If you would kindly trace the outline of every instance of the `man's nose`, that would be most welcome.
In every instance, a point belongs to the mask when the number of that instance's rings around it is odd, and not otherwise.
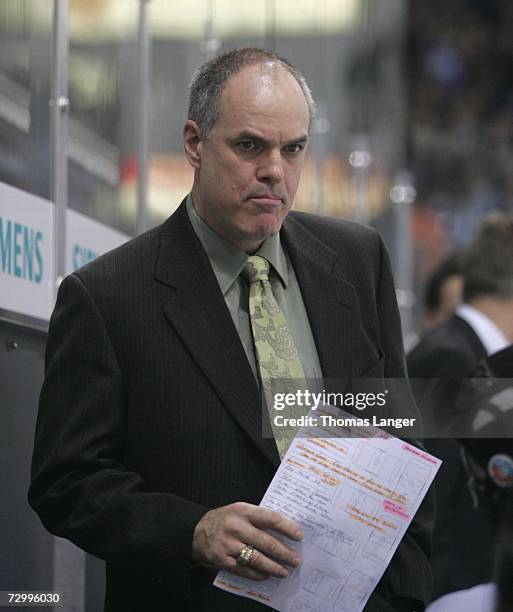
[[[281,151],[270,151],[266,156],[260,159],[260,164],[257,170],[257,176],[258,180],[271,183],[277,183],[283,180],[284,177],[283,162]]]

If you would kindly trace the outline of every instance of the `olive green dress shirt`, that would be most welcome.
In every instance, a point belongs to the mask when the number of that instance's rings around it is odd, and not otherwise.
[[[249,255],[210,228],[199,216],[195,210],[191,195],[187,199],[187,212],[194,230],[206,252],[253,371],[257,378],[257,369],[249,313],[249,292],[247,284],[240,275]],[[276,234],[265,240],[255,254],[266,258],[271,264],[269,276],[272,290],[286,318],[298,351],[306,378],[318,381],[322,378],[322,374],[317,351],[298,281],[291,262],[280,240],[280,235]]]

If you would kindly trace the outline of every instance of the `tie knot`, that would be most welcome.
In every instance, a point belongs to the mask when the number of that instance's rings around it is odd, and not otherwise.
[[[256,255],[249,257],[241,273],[247,282],[251,283],[259,281],[269,281],[268,277],[270,264],[267,260],[260,256]]]

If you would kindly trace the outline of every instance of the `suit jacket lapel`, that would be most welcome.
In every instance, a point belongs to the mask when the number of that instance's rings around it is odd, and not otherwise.
[[[462,335],[468,346],[469,350],[473,353],[476,363],[484,357],[486,357],[487,353],[486,349],[479,337],[470,324],[466,320],[455,314],[449,320],[448,325],[452,326],[457,332]]]
[[[189,350],[193,358],[238,424],[274,465],[280,464],[274,440],[262,438],[262,416],[259,389],[207,256],[189,221],[184,201],[181,206],[163,226],[161,245],[157,262],[155,279],[175,289],[164,308],[166,317]]]
[[[284,224],[282,234],[296,273],[314,337],[324,378],[340,378],[359,375],[359,367],[355,356],[359,354],[357,343],[360,336],[360,323],[354,286],[342,278],[338,254],[314,236],[293,216],[289,215]]]
[[[163,226],[160,250],[156,267],[155,279],[174,289],[164,309],[166,317],[189,350],[201,370],[241,428],[276,467],[280,463],[274,440],[262,438],[262,419],[260,398],[257,384],[207,256],[189,222],[184,201]],[[296,273],[314,337],[324,377],[336,379],[358,375],[359,369],[356,360],[360,327],[355,288],[343,279],[338,254],[314,236],[294,216],[289,216],[284,223],[282,235]]]

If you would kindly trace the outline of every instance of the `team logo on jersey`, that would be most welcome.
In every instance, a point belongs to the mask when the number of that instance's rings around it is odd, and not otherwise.
[[[495,454],[490,459],[488,463],[488,473],[493,482],[498,486],[502,488],[508,488],[513,486],[513,460],[511,456],[504,454]]]

